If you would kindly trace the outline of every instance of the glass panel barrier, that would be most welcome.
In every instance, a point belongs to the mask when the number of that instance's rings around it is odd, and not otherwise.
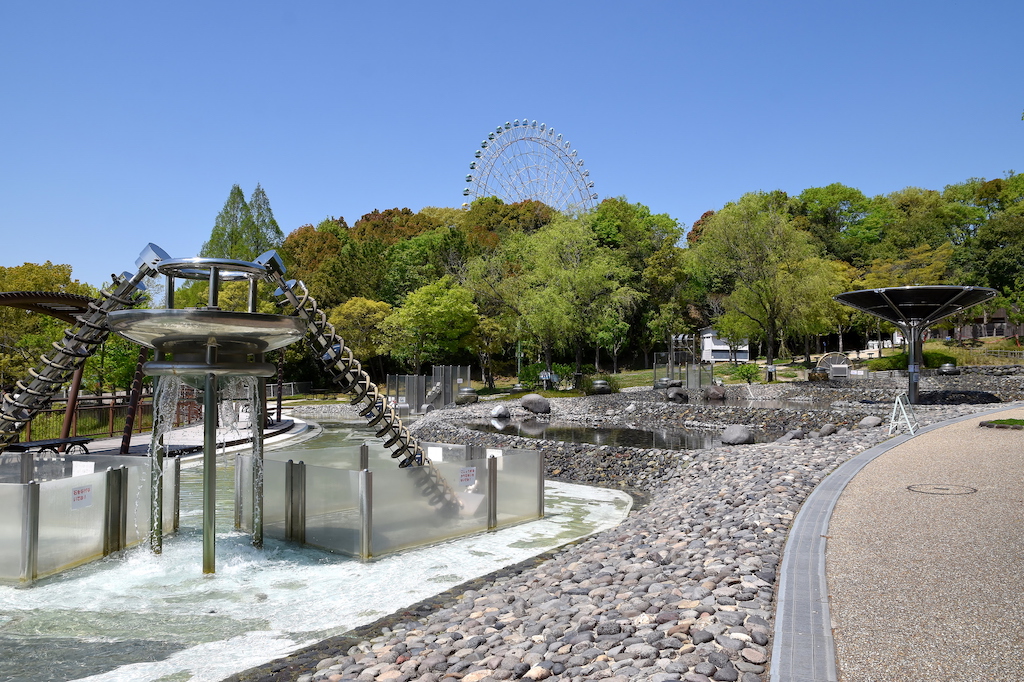
[[[286,495],[285,480],[286,462],[271,460],[265,460],[264,465],[264,536],[277,539],[285,539],[285,515]]]
[[[306,466],[305,516],[305,539],[307,544],[358,557],[360,550],[359,472],[325,467]]]
[[[448,462],[455,461],[457,462],[466,460],[468,455],[468,448],[464,445],[457,445],[420,441],[420,445],[428,459],[434,462],[438,462],[443,461]]]
[[[174,512],[175,508],[175,502],[178,497],[178,491],[176,478],[175,474],[176,470],[176,463],[174,459],[169,458],[164,461],[163,479],[162,502],[163,506],[162,513],[162,526],[164,535],[177,531],[174,526],[175,516]]]
[[[375,556],[413,546],[427,544],[486,529],[486,471],[483,463],[474,466],[467,463],[439,463],[434,464],[463,501],[464,507],[455,515],[448,514],[429,504],[430,500],[423,487],[427,470],[421,467],[411,467],[404,469],[381,469],[373,471],[373,488],[372,551]]]
[[[128,469],[126,546],[130,547],[148,540],[150,525],[151,501],[151,485],[150,474],[151,462],[149,458],[129,458],[135,460],[135,464]],[[109,459],[130,459],[118,457]]]
[[[37,576],[42,577],[103,556],[104,532],[106,521],[106,473],[100,473],[55,481],[43,482],[40,487],[39,539],[37,565]]]
[[[27,486],[11,483],[2,483],[0,487],[0,549],[0,580],[9,581],[18,581],[21,577],[23,517]]]
[[[527,520],[539,518],[540,514],[539,502],[543,483],[541,473],[541,453],[531,450],[508,449],[503,457],[498,458],[497,486],[497,516],[498,528]]]
[[[235,515],[239,530],[246,532],[253,532],[253,458],[251,454],[237,454],[235,463],[236,479],[235,497],[236,505]]]

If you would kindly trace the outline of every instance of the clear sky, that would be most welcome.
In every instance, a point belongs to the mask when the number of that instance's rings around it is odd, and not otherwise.
[[[529,118],[557,127],[580,153],[601,197],[621,195],[690,226],[700,215],[750,191],[782,189],[790,193],[839,181],[874,196],[913,185],[936,190],[971,177],[997,178],[1012,169],[1024,172],[1024,4],[1018,0],[700,1],[404,2],[223,2],[64,2],[0,0],[0,267],[32,262],[70,263],[76,278],[97,286],[121,271],[135,272],[135,257],[151,241],[178,258],[197,255],[234,183],[249,195],[260,182],[285,233],[328,216],[344,216],[350,224],[374,208],[459,206],[472,155],[488,132],[508,120]]]

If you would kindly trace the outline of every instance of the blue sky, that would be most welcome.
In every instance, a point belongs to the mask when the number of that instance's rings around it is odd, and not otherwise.
[[[99,286],[115,272],[130,271],[145,243],[154,242],[176,257],[197,255],[234,183],[247,194],[260,182],[285,233],[328,216],[344,216],[350,224],[375,208],[460,205],[469,163],[485,134],[506,121],[528,117],[555,127],[578,149],[601,197],[621,195],[688,224],[748,191],[782,189],[790,193],[839,181],[873,195],[913,186],[935,189],[973,177],[997,177],[1012,169],[1024,172],[1024,72],[1021,55],[1024,4],[1016,0],[965,1],[699,2],[294,2],[0,2],[0,266],[49,261],[72,264],[74,277]]]

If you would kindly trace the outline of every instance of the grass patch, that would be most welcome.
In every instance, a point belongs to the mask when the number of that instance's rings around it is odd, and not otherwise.
[[[1020,419],[1010,418],[1012,419],[1007,419],[989,420],[989,423],[995,424],[1012,425],[1024,426],[1024,419]]]

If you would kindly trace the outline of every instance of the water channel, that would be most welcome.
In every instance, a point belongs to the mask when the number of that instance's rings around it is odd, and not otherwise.
[[[234,456],[230,453],[217,458],[217,574],[202,574],[201,461],[182,464],[181,531],[165,540],[160,557],[142,546],[46,579],[27,589],[0,586],[0,682],[87,680],[98,682],[212,682],[379,618],[466,581],[621,522],[632,501],[621,492],[550,482],[546,486],[546,519],[364,562],[268,539],[264,550],[253,549],[249,535],[233,531]],[[321,436],[266,452],[268,458],[302,460],[323,465],[332,461],[331,448],[373,440],[362,423],[324,423]],[[371,447],[371,458],[387,458],[380,443]],[[376,466],[395,466],[391,459]]]

